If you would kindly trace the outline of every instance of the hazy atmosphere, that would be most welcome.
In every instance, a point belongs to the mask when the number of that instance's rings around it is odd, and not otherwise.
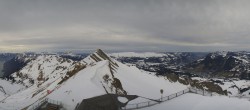
[[[250,45],[250,25],[249,0],[0,0],[0,52],[52,51],[90,51],[99,48],[108,51],[223,51],[240,51],[242,50],[249,51]]]

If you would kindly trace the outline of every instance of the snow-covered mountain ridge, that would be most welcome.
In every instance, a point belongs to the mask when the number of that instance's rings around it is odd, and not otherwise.
[[[164,90],[165,95],[171,94],[184,89],[188,87],[177,82],[175,83],[169,81],[164,77],[157,77],[144,72],[140,70],[133,66],[128,66],[121,63],[111,58],[107,55],[101,50],[97,50],[96,52],[90,55],[84,59],[80,61],[73,61],[69,59],[66,59],[56,55],[38,55],[35,59],[31,61],[24,67],[20,71],[16,72],[11,75],[14,79],[16,84],[23,85],[27,88],[21,87],[20,88],[17,93],[6,95],[8,96],[0,96],[2,97],[0,105],[1,109],[20,109],[32,107],[32,104],[47,97],[48,98],[62,102],[64,108],[70,110],[74,109],[76,105],[84,99],[94,97],[100,95],[106,94],[106,92],[113,94],[132,95],[136,95],[154,99],[160,98],[160,89]],[[146,99],[138,99],[134,101],[138,102],[148,100]],[[12,88],[13,86],[7,87]]]
[[[50,82],[50,79],[56,79],[60,77],[64,77],[65,73],[72,69],[77,62],[75,62],[71,60],[62,58],[58,56],[54,55],[40,55],[34,60],[33,60],[26,65],[23,69],[19,71],[14,73],[11,75],[17,83],[23,83],[25,86],[29,87],[33,85],[33,84],[40,85],[45,82]]]

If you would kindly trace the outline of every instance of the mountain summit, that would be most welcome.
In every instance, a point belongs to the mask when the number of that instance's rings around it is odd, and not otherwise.
[[[105,53],[100,49],[97,49],[96,52],[95,52],[92,54],[91,54],[83,60],[85,63],[89,64],[98,62],[106,60],[108,60],[110,64],[114,67],[118,67],[118,64],[111,58]]]

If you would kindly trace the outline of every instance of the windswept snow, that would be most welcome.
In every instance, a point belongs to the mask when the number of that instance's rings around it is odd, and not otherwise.
[[[0,79],[0,87],[1,85],[4,89],[6,93],[6,94],[10,95],[16,93],[25,88],[26,87],[20,84],[12,83],[12,82]]]
[[[69,79],[68,81],[61,85],[61,87],[57,90],[48,96],[48,98],[62,102],[64,106],[67,110],[71,110],[74,109],[75,106],[84,99],[90,98],[92,97],[101,95],[106,94],[104,89],[101,85],[101,83],[97,84],[91,81],[93,80],[91,80],[95,75],[95,73],[97,69],[102,67],[102,66],[107,63],[104,61],[105,62],[101,62],[96,65],[92,67],[90,66],[85,69],[84,69],[81,71],[76,75]]]
[[[123,84],[123,88],[127,91],[128,91],[128,94],[133,95],[137,95],[153,99],[157,99],[161,97],[160,90],[163,89],[164,91],[164,95],[169,95],[185,89],[188,87],[186,86],[185,86],[177,82],[178,83],[172,83],[165,79],[165,77],[157,77],[154,75],[144,73],[134,66],[129,67],[120,63],[118,63],[120,67],[119,68],[117,71],[117,74],[113,74],[119,79],[120,79],[122,84]]]

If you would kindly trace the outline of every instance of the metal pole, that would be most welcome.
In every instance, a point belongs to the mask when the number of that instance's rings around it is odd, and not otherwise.
[[[203,97],[204,95],[204,88],[203,90]]]
[[[163,97],[161,94],[161,100],[162,102],[162,97]]]

